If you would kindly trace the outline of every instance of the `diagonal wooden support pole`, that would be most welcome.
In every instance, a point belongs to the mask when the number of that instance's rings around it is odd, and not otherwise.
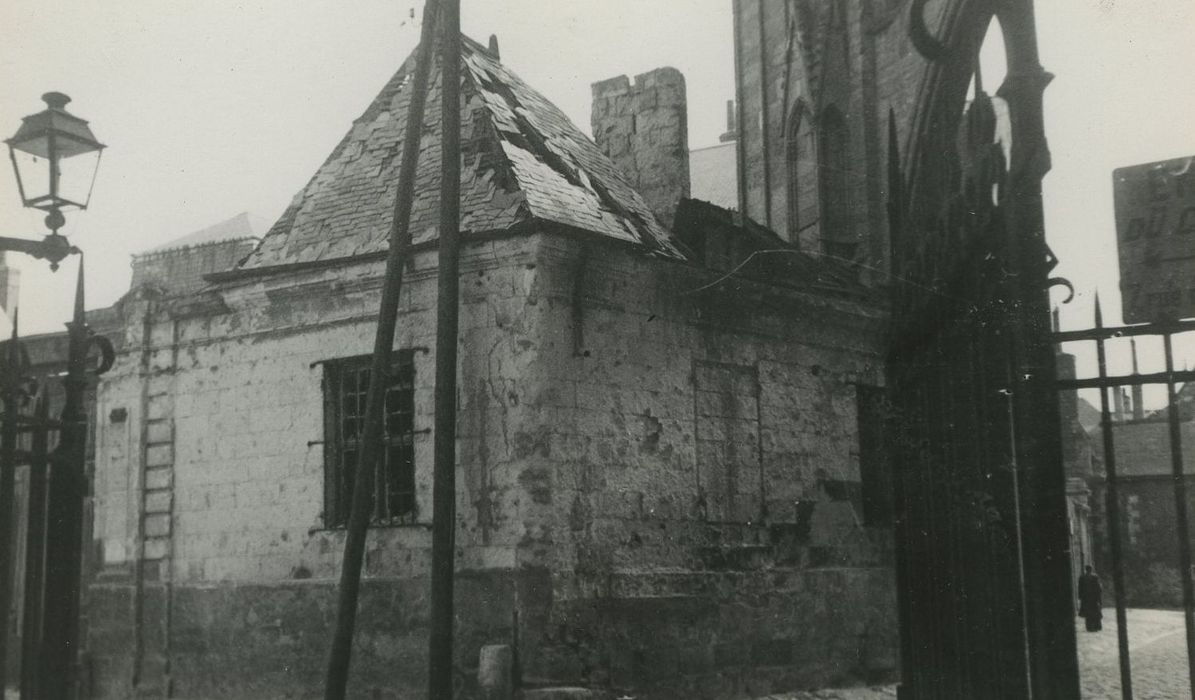
[[[355,623],[365,542],[374,498],[374,466],[380,457],[382,439],[384,390],[394,338],[404,265],[410,245],[409,227],[421,139],[424,113],[438,13],[438,0],[426,0],[420,39],[410,96],[395,206],[368,388],[364,432],[354,485],[342,566],[337,613],[325,680],[325,700],[340,700],[345,698]]]

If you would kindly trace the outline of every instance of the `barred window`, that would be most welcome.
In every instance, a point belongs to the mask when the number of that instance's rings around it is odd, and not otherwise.
[[[327,527],[344,526],[348,520],[356,471],[363,440],[367,397],[373,357],[366,355],[324,362],[325,434],[325,491],[324,522]],[[393,354],[386,379],[383,442],[378,461],[374,466],[375,495],[371,520],[374,524],[400,524],[414,522],[416,514],[414,456],[414,367],[412,350],[401,350]]]

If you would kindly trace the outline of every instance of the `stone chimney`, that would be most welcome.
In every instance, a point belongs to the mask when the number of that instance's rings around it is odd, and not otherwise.
[[[737,141],[738,132],[736,102],[733,100],[728,100],[726,104],[726,117],[727,131],[720,136],[719,141],[725,143],[733,141]]]
[[[686,88],[683,75],[674,68],[664,67],[636,76],[633,85],[625,75],[593,83],[591,123],[595,141],[601,150],[612,160],[665,226],[671,227],[678,202],[690,194]]]
[[[1126,408],[1127,398],[1127,394],[1123,387],[1117,386],[1113,388],[1113,420],[1117,422],[1124,422],[1127,418]]]
[[[1132,385],[1131,391],[1132,413],[1133,420],[1144,420],[1143,389],[1142,383]],[[1138,375],[1139,371],[1137,349],[1135,338],[1130,338],[1132,357],[1132,372],[1134,376]]]
[[[0,251],[0,307],[11,317],[15,308],[19,302],[19,289],[20,271],[8,265],[5,256],[6,252]]]

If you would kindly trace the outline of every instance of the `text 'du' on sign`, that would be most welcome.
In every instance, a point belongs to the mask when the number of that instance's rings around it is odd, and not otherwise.
[[[1124,323],[1152,322],[1195,317],[1195,156],[1115,169],[1113,173],[1115,210]]]

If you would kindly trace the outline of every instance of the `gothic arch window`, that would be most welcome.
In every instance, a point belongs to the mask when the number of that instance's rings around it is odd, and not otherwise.
[[[822,253],[850,259],[854,257],[857,241],[851,226],[851,214],[850,177],[851,167],[847,124],[841,112],[835,106],[829,106],[822,111],[819,121],[819,176],[821,207],[821,227]]]
[[[786,221],[789,240],[798,243],[812,231],[818,220],[817,171],[816,145],[811,120],[806,115],[807,111],[804,101],[798,100],[792,107],[785,124],[787,194],[787,217]]]

